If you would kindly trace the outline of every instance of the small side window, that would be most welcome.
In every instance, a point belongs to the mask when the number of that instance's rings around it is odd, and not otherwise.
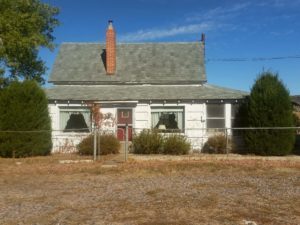
[[[206,105],[207,117],[207,128],[214,128],[212,129],[221,128],[225,128],[225,105],[223,104],[208,104]]]

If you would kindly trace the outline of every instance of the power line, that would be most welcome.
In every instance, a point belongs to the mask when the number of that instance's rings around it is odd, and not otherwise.
[[[244,58],[212,58],[206,59],[206,62],[237,62],[254,61],[252,62],[259,61],[263,61],[278,60],[295,59],[300,59],[300,55],[292,55],[290,56],[285,56],[267,57],[262,57]]]

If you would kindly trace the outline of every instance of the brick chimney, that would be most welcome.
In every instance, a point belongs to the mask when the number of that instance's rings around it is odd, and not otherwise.
[[[108,22],[108,28],[106,32],[106,71],[108,75],[112,75],[115,74],[116,68],[116,34],[112,24],[113,22],[114,21],[110,20]]]

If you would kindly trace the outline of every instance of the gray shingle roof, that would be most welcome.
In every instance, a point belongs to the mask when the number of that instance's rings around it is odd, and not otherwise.
[[[296,96],[291,96],[292,102],[298,105],[300,105],[300,95],[294,95]]]
[[[97,100],[108,101],[153,100],[188,100],[190,99],[195,100],[218,99],[240,99],[247,95],[248,93],[231,89],[223,88],[207,84],[201,85],[127,85],[92,85],[88,86],[74,85],[61,85],[55,86],[45,90],[49,100]]]
[[[203,44],[199,42],[187,43],[159,43],[117,44],[117,65],[116,74],[111,76],[106,75],[104,59],[104,54],[105,44],[89,43],[65,43],[61,45],[60,50],[54,64],[50,77],[49,82],[60,84],[67,83],[76,83],[105,84],[109,83],[113,84],[140,83],[165,84],[200,83],[206,81],[205,69],[203,55]]]

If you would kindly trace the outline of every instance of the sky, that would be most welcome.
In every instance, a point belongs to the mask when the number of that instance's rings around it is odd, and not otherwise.
[[[200,41],[202,32],[206,34],[206,71],[208,83],[234,89],[249,91],[258,75],[263,71],[270,71],[277,73],[292,95],[300,95],[300,0],[253,0],[249,1],[215,0],[75,0],[41,0],[61,9],[58,18],[62,24],[54,30],[55,41],[57,48],[52,52],[46,49],[41,49],[40,56],[45,61],[48,68],[47,79],[50,72],[61,43],[66,42],[105,42],[105,34],[108,20],[112,18],[117,34],[117,42],[135,43],[140,42],[189,42]]]

